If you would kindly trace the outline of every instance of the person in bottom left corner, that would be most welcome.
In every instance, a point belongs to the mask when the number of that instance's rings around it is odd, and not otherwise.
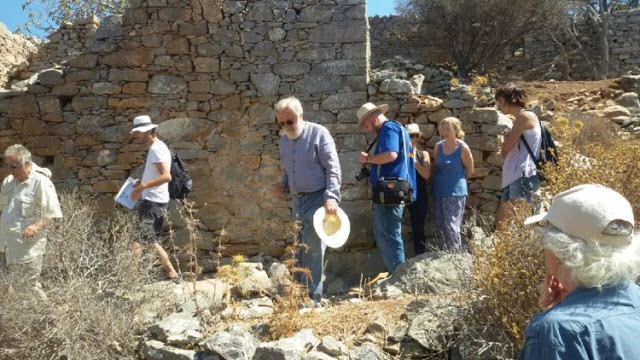
[[[19,291],[31,291],[40,298],[47,298],[40,286],[39,279],[42,267],[47,241],[45,228],[51,219],[62,218],[62,213],[55,188],[50,179],[52,172],[33,163],[30,151],[23,146],[17,144],[8,147],[4,153],[4,165],[9,171],[9,175],[4,180],[0,189],[0,275],[3,279],[8,279],[13,289]]]
[[[142,199],[138,209],[138,214],[142,224],[142,237],[138,240],[134,240],[132,246],[135,255],[139,260],[142,256],[142,244],[154,250],[161,263],[166,274],[171,280],[180,281],[180,276],[174,268],[167,253],[159,243],[158,235],[162,230],[164,220],[170,199],[168,185],[172,178],[170,173],[171,163],[171,153],[166,144],[157,137],[156,130],[157,124],[153,124],[149,116],[143,115],[134,118],[131,134],[136,141],[146,144],[149,148],[143,173],[142,178],[137,180],[132,193],[132,200]]]

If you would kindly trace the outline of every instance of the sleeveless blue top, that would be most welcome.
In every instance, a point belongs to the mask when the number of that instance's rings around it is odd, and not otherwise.
[[[433,181],[432,190],[434,196],[468,196],[465,174],[465,168],[462,159],[461,154],[463,146],[463,142],[461,140],[454,152],[448,155],[445,154],[443,148],[443,140],[437,144],[438,152],[436,162],[436,170]]]

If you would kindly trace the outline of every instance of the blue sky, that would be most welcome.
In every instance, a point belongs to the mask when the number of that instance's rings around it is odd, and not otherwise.
[[[23,0],[0,0],[0,22],[4,23],[11,31],[15,31],[17,26],[26,22],[28,18],[28,14],[22,10],[22,6]],[[395,12],[395,0],[367,0],[368,14],[369,16],[378,15],[387,15]],[[41,36],[44,34],[37,34]]]

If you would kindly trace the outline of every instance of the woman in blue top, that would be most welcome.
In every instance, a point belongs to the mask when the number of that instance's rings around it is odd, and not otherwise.
[[[474,173],[474,164],[470,149],[466,143],[462,141],[464,134],[461,128],[461,121],[454,117],[449,117],[442,120],[437,128],[443,140],[437,143],[434,148],[434,174],[432,187],[434,207],[434,218],[436,225],[440,250],[447,252],[462,252],[462,243],[460,232],[466,200],[468,194],[466,180]]]

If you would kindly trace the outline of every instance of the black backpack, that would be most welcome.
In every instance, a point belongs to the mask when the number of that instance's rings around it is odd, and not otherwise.
[[[170,198],[179,200],[186,199],[192,190],[193,183],[185,164],[176,152],[172,160],[170,172],[172,179],[168,186]]]
[[[538,119],[539,125],[541,129],[541,149],[540,153],[538,157],[534,156],[533,151],[522,134],[520,137],[526,148],[529,154],[534,160],[537,169],[540,170],[545,163],[550,162],[554,165],[557,165],[558,159],[558,153],[557,148],[552,136],[551,132],[541,122],[539,118]]]

